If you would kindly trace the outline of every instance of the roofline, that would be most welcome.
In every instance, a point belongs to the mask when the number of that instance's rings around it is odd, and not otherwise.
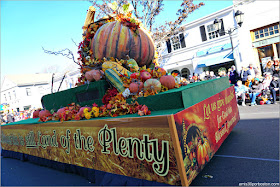
[[[197,24],[200,24],[206,20],[212,19],[216,19],[215,18],[220,16],[226,13],[228,13],[234,10],[234,6],[232,5],[230,6],[229,6],[225,8],[215,12],[211,14],[205,16],[201,18],[195,20],[189,23],[187,23],[181,26],[182,27],[183,27],[187,28]]]

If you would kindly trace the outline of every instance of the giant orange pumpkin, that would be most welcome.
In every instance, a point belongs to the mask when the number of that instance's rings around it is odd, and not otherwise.
[[[111,57],[119,59],[126,59],[127,55],[131,58],[135,59],[140,67],[145,65],[149,66],[154,58],[155,53],[155,49],[154,44],[151,38],[148,33],[141,28],[138,28],[139,33],[137,34],[128,27],[124,25],[117,21],[113,21],[115,22],[110,22],[104,25],[98,29],[94,37],[91,42],[91,48],[93,52],[92,57],[99,59],[103,59],[104,57],[109,58]]]
[[[198,144],[197,149],[197,161],[200,166],[204,165],[206,161],[209,159],[208,154],[208,150],[209,152],[210,146],[208,140],[204,139],[201,143]],[[208,159],[206,158],[208,157]]]

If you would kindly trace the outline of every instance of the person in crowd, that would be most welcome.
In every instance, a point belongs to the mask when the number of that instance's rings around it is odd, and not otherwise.
[[[255,77],[260,79],[262,76],[262,71],[261,73],[260,67],[256,67],[255,70]]]
[[[244,84],[245,86],[251,88],[252,84],[254,81],[253,77],[250,75],[248,75],[246,82]]]
[[[204,81],[205,79],[205,72],[203,72],[199,74],[198,77],[199,81]]]
[[[206,74],[203,73],[199,74],[198,79],[200,81],[204,81],[205,79],[205,75]]]
[[[246,80],[247,82],[248,76],[249,75],[251,75],[249,69],[244,66],[243,65],[241,72],[240,73],[240,77],[242,81],[242,84],[245,84]]]
[[[248,92],[248,87],[247,87],[244,85],[243,85],[241,80],[238,80],[236,84],[238,85],[233,88],[235,88],[235,92],[237,101],[238,103],[238,97],[241,97],[242,101],[242,106],[246,106],[245,102],[246,96],[246,92]]]
[[[254,78],[256,77],[255,67],[254,69],[253,64],[250,63],[249,66],[250,75]]]
[[[236,84],[236,83],[238,79],[238,74],[234,65],[232,66],[231,67],[229,73],[228,72],[230,83],[232,84]]]
[[[227,75],[226,71],[224,70],[222,70],[218,72],[220,78],[221,77],[226,77]]]
[[[274,66],[272,61],[270,60],[269,60],[266,65],[264,69],[264,73],[267,74],[265,73],[270,73],[272,75],[274,71]]]
[[[1,113],[0,116],[0,121],[1,125],[6,123],[4,119],[4,114]]]
[[[261,93],[262,89],[262,83],[261,85],[258,78],[256,78],[255,77],[254,82],[251,87],[250,89],[249,87],[249,94],[251,101],[251,106],[253,106],[257,105],[256,103],[256,99],[259,94]]]
[[[189,82],[190,80],[190,83],[198,82],[198,78],[197,74],[195,74],[190,78]]]
[[[13,114],[8,111],[7,116],[7,123],[11,123],[14,122],[14,118]]]
[[[263,94],[264,98],[267,98],[269,93],[269,89],[270,91],[269,87],[272,80],[272,77],[270,73],[267,73],[265,76],[264,80],[262,82],[263,90]]]
[[[7,117],[7,113],[4,113],[3,117],[4,123],[5,124],[8,122]]]
[[[209,72],[209,76],[208,80],[216,79],[216,77],[213,71],[211,71]]]
[[[280,77],[280,70],[279,66],[275,66],[275,68],[273,74],[274,75],[275,75],[279,77]]]
[[[209,80],[210,76],[210,75],[209,71],[207,71],[206,70],[205,75],[204,79],[206,80]]]
[[[273,75],[272,81],[270,83],[269,89],[270,89],[272,96],[273,101],[272,102],[273,104],[277,104],[276,101],[276,92],[279,92],[279,85],[280,87],[279,76],[277,75]]]
[[[274,63],[274,67],[279,66],[280,64],[279,63],[279,59],[278,58],[274,56],[273,59]]]

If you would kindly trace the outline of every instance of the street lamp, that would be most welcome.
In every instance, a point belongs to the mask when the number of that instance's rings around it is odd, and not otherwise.
[[[219,34],[224,34],[222,33],[229,34],[231,43],[232,51],[232,53],[234,49],[233,47],[232,38],[232,34],[237,28],[242,26],[243,21],[244,17],[244,13],[238,10],[235,13],[234,17],[238,25],[238,26],[233,28],[231,28],[225,31],[222,30],[222,21],[221,19],[217,19],[217,17],[214,21],[214,26],[216,30],[217,30]]]

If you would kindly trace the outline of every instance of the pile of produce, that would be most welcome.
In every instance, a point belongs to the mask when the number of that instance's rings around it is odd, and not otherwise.
[[[77,86],[86,84],[104,79],[112,85],[113,89],[108,89],[102,100],[104,105],[99,107],[94,104],[93,107],[82,107],[72,104],[59,110],[55,113],[51,111],[52,115],[46,115],[40,118],[41,121],[51,120],[52,119],[69,120],[73,119],[78,120],[84,118],[89,119],[93,117],[116,116],[137,113],[140,115],[147,115],[151,113],[146,106],[137,104],[137,97],[145,97],[169,90],[170,89],[177,88],[183,85],[177,78],[176,75],[167,75],[166,71],[157,64],[157,55],[152,38],[147,30],[143,27],[139,21],[132,17],[131,11],[129,9],[129,4],[123,5],[121,13],[115,12],[115,14],[94,22],[94,15],[95,11],[92,6],[88,11],[85,24],[83,36],[84,40],[78,45],[78,52],[79,56],[78,60],[81,66],[81,75],[78,80]],[[126,98],[134,98],[131,104],[126,103]]]

